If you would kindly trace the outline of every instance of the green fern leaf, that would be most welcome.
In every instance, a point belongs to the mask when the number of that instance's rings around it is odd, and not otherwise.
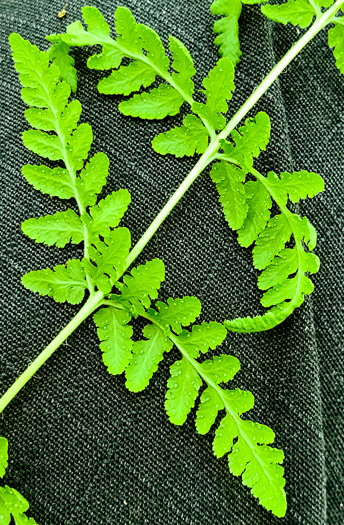
[[[117,69],[121,64],[124,54],[117,48],[110,44],[104,44],[103,48],[101,53],[89,57],[87,61],[87,65],[89,69],[102,70]]]
[[[83,170],[80,172],[80,176],[76,180],[76,185],[80,200],[83,206],[93,206],[96,202],[97,198],[97,194],[99,194],[106,183],[109,169],[109,159],[105,154],[100,152],[94,155],[85,166]]]
[[[173,88],[164,84],[160,84],[158,88],[154,88],[148,93],[136,94],[129,100],[121,102],[118,107],[123,114],[127,116],[138,117],[144,119],[162,119],[168,116],[173,116],[179,113],[179,112],[184,100],[180,93]]]
[[[24,144],[26,148],[43,157],[47,158],[51,160],[62,160],[63,156],[62,148],[61,143],[59,139],[56,135],[51,135],[45,132],[38,130],[30,130],[24,132],[22,136]]]
[[[205,389],[200,398],[200,403],[197,411],[196,418],[196,428],[199,434],[203,435],[209,432],[217,417],[220,410],[224,409],[224,404],[220,396],[217,391],[213,388],[209,386],[209,387]]]
[[[0,513],[1,525],[9,525],[11,522],[11,514],[13,517],[16,525],[38,525],[33,518],[29,518],[24,514],[29,508],[29,504],[25,498],[17,491],[15,489],[11,488],[6,485],[5,487],[0,487]]]
[[[190,97],[192,97],[194,90],[194,85],[192,78],[196,72],[191,55],[183,43],[174,37],[170,36],[169,39],[169,45],[173,58],[173,62],[172,66],[175,71],[172,75],[172,79],[178,86],[182,90]]]
[[[130,203],[131,198],[130,193],[126,190],[122,189],[108,195],[107,197],[99,201],[97,205],[90,207],[89,212],[91,218],[88,216],[84,217],[84,220],[88,226],[91,242],[96,241],[99,235],[104,236],[108,235],[110,228],[115,228],[119,223],[127,209]]]
[[[268,173],[267,178],[269,186],[278,197],[278,203],[282,205],[286,205],[288,198],[294,203],[298,202],[302,199],[311,198],[324,190],[324,181],[321,176],[320,176],[315,173],[302,170],[303,171],[290,173],[285,172],[281,173],[279,177],[273,172]]]
[[[98,84],[98,92],[109,95],[118,94],[128,95],[135,91],[137,91],[142,87],[148,87],[155,81],[156,73],[149,65],[139,61],[133,61],[127,66],[122,66],[117,70],[113,71],[109,76],[101,80]]]
[[[333,49],[333,53],[336,60],[336,65],[343,75],[344,73],[344,26],[339,23],[335,23],[333,27],[329,29],[328,35],[328,39],[329,47]]]
[[[182,424],[186,419],[198,396],[198,392],[203,380],[208,384],[201,397],[196,417],[196,426],[198,431],[203,434],[207,433],[215,422],[220,410],[225,409],[226,414],[215,434],[213,448],[216,456],[220,457],[228,453],[229,468],[234,475],[242,475],[243,483],[252,489],[252,494],[269,510],[279,517],[284,516],[286,511],[286,500],[284,488],[283,468],[278,465],[283,462],[283,452],[268,446],[274,439],[274,434],[271,429],[248,420],[243,420],[240,416],[252,408],[254,404],[254,398],[252,394],[238,389],[232,390],[220,388],[219,383],[231,380],[238,371],[240,367],[239,361],[232,356],[222,355],[206,361],[201,364],[196,361],[193,356],[198,357],[198,352],[191,347],[191,354],[187,345],[187,338],[170,336],[172,340],[183,355],[182,360],[175,363],[171,368],[171,376],[168,382],[169,389],[166,396],[166,409],[171,421],[176,424]]]
[[[165,53],[165,51],[160,38],[154,30],[148,26],[142,24],[138,24],[138,32],[144,48],[149,59],[154,62],[156,69],[163,73],[167,73],[169,68],[169,60]]]
[[[197,398],[199,389],[202,385],[202,381],[194,367],[189,362],[184,356],[183,359],[174,363],[170,368],[171,376],[167,384],[168,388],[166,395],[165,408],[171,422],[177,425],[182,425],[185,421]]]
[[[259,112],[256,117],[246,119],[245,125],[231,132],[231,137],[235,144],[235,145],[225,140],[222,144],[222,148],[226,157],[244,167],[253,163],[253,157],[258,157],[261,151],[265,150],[270,138],[270,130],[271,128],[269,116],[264,112]]]
[[[148,309],[149,317],[154,323],[158,323],[168,334],[170,327],[178,335],[182,330],[182,326],[186,327],[193,323],[200,314],[201,310],[201,302],[196,298],[187,296],[180,299],[175,299],[170,298],[167,300],[167,304],[159,301],[156,304],[158,311],[152,309]]]
[[[258,285],[262,290],[268,290],[263,296],[261,300],[262,305],[266,307],[275,306],[262,316],[226,321],[225,325],[229,330],[237,332],[252,332],[270,329],[282,322],[298,307],[302,304],[305,295],[312,293],[314,286],[305,273],[316,273],[319,268],[319,259],[313,254],[304,251],[303,242],[311,251],[316,246],[316,231],[306,217],[301,218],[290,212],[286,207],[288,196],[293,203],[307,197],[312,197],[324,190],[324,182],[318,174],[305,172],[284,173],[278,176],[271,171],[266,178],[262,176],[251,167],[252,174],[256,176],[258,182],[248,182],[245,186],[249,210],[242,228],[239,232],[239,242],[244,246],[249,246],[252,242],[257,241],[253,250],[254,264],[256,268],[264,270],[259,278]],[[271,203],[270,194],[281,209],[281,214],[276,216],[269,220]],[[290,240],[293,235],[295,243],[295,248],[285,248],[285,244]],[[252,198],[253,206],[250,202]]]
[[[125,275],[123,278],[124,284],[117,282],[116,286],[121,292],[119,299],[122,304],[136,315],[140,315],[145,312],[144,308],[149,308],[151,304],[151,299],[157,299],[161,282],[164,281],[165,275],[165,269],[163,261],[159,259],[150,260],[145,265],[141,265],[131,270],[131,275]]]
[[[62,160],[67,169],[59,168],[51,169],[45,166],[25,166],[22,173],[34,187],[45,193],[67,199],[73,197],[77,200],[81,216],[84,212],[83,207],[96,203],[95,193],[100,191],[106,180],[108,161],[104,154],[96,154],[79,176],[77,172],[82,169],[92,142],[92,128],[87,124],[78,125],[81,112],[81,104],[77,100],[67,103],[70,95],[70,86],[64,81],[60,82],[60,71],[55,64],[49,65],[50,58],[48,54],[40,51],[34,46],[16,34],[11,34],[10,39],[15,66],[20,75],[20,79],[23,86],[22,97],[25,102],[33,107],[26,110],[25,115],[30,124],[36,129],[24,132],[23,137],[24,144],[35,153],[53,160]],[[54,37],[60,42],[60,37]]]
[[[192,156],[196,153],[202,154],[208,146],[209,140],[208,132],[200,119],[193,115],[187,115],[183,121],[183,125],[172,129],[155,137],[152,142],[153,149],[158,153],[165,155],[166,154],[172,154],[177,157]]]
[[[104,242],[99,240],[95,241],[91,247],[89,255],[90,259],[83,259],[82,263],[85,270],[90,276],[94,284],[105,294],[110,293],[113,286],[124,269],[127,257],[128,256],[131,242],[129,229],[121,227],[109,232],[109,234],[104,238]]]
[[[6,469],[8,465],[8,441],[4,437],[0,437],[0,477],[4,477]]]
[[[67,199],[74,197],[74,193],[71,181],[67,171],[59,167],[52,169],[46,166],[25,165],[22,169],[22,173],[26,179],[35,189],[52,196],[56,196],[60,198]]]
[[[85,273],[80,260],[70,260],[64,265],[59,265],[54,267],[54,269],[48,269],[29,272],[22,277],[22,282],[25,287],[33,292],[37,292],[41,295],[46,295],[54,298],[55,302],[68,302],[72,304],[77,304],[81,302],[84,297],[85,290],[87,287]]]
[[[131,53],[142,53],[142,41],[139,34],[138,29],[138,25],[134,17],[128,8],[122,7],[118,7],[115,13],[116,30],[119,35],[117,39],[118,44],[125,50]]]
[[[110,374],[114,375],[123,373],[130,361],[133,342],[131,338],[133,333],[133,328],[127,325],[131,319],[131,315],[129,312],[110,307],[100,309],[94,314],[93,318],[97,328],[97,333],[101,342],[100,347],[103,353],[103,360]]]
[[[77,80],[78,80],[76,67],[74,67],[75,61],[69,54],[70,47],[66,43],[59,39],[60,40],[53,44],[48,51],[48,54],[53,63],[59,68],[60,74],[60,79],[65,81],[70,85],[72,92],[76,93],[77,87]]]
[[[313,17],[317,15],[317,14],[311,3],[307,0],[288,0],[287,3],[280,5],[263,5],[262,10],[263,14],[276,22],[284,24],[290,23],[295,26],[297,25],[302,28],[306,28],[312,23]]]
[[[281,251],[261,274],[258,280],[258,285],[261,289],[265,290],[282,282],[290,275],[295,273],[298,269],[300,255],[297,248],[288,248]],[[310,253],[302,252],[301,254],[303,266],[305,270],[311,273],[315,273],[318,271],[320,263],[318,257],[315,255]]]
[[[287,218],[284,214],[280,214],[270,219],[265,229],[262,231],[257,240],[253,252],[253,258],[255,267],[259,269],[264,269],[270,262],[285,246],[286,242],[290,240],[292,233],[292,228]]]
[[[87,159],[90,148],[93,140],[92,129],[90,125],[86,123],[84,123],[77,127],[70,137],[68,141],[68,149],[71,158],[76,170],[82,169],[84,164],[84,160]]]
[[[210,174],[211,178],[216,184],[217,190],[220,196],[220,201],[222,205],[225,217],[230,227],[234,229],[237,229],[242,227],[248,212],[248,206],[246,202],[246,195],[243,183],[245,179],[245,175],[244,171],[226,162],[222,161],[221,162],[213,164]]]
[[[241,13],[242,5],[241,0],[215,0],[211,7],[212,14],[225,17],[216,21],[214,25],[214,33],[218,35],[215,39],[214,43],[219,49],[219,54],[230,59],[234,65],[238,63],[242,53],[240,49],[238,21]]]
[[[88,27],[86,32],[79,20],[67,26],[66,35],[63,35],[63,40],[66,44],[74,46],[83,46],[88,45],[92,46],[102,42],[111,44],[111,39],[109,35],[110,31],[108,25],[97,8],[85,6],[82,10],[84,20]],[[51,35],[54,37],[62,37],[62,35]]]
[[[270,309],[268,312],[261,316],[238,318],[230,321],[228,320],[224,322],[226,328],[231,331],[239,333],[249,333],[265,331],[269,330],[280,324],[289,317],[289,315],[293,312],[294,308],[301,305],[289,302],[285,302]]]
[[[37,219],[33,218],[27,220],[22,223],[22,230],[24,234],[40,243],[43,243],[49,246],[55,245],[60,248],[64,247],[67,243],[71,242],[78,245],[84,238],[83,226],[79,216],[72,210],[70,209],[63,212],[58,212],[54,215],[48,215]]]
[[[216,129],[222,129],[226,122],[225,117],[220,113],[226,113],[228,109],[227,100],[231,100],[234,87],[234,66],[229,58],[223,57],[218,62],[216,66],[210,71],[209,76],[202,81],[205,88],[205,93],[207,100],[206,104],[194,102],[192,106],[193,111],[201,117],[208,121]]]
[[[238,359],[232,356],[224,354],[220,356],[216,356],[212,359],[204,361],[200,366],[200,368],[207,376],[210,380],[216,384],[225,383],[232,379],[239,370],[240,368],[240,363]]]
[[[155,325],[149,324],[143,330],[143,334],[148,340],[138,341],[134,343],[132,356],[128,366],[125,371],[126,379],[126,385],[129,390],[133,392],[138,392],[144,390],[148,385],[151,378],[158,367],[159,362],[163,359],[163,353],[171,350],[173,343],[169,340],[161,329]]]
[[[214,349],[223,342],[226,336],[227,332],[225,328],[221,323],[214,322],[206,323],[204,322],[200,325],[194,325],[191,332],[184,330],[179,334],[178,340],[187,351],[190,356],[194,358],[198,357],[200,352],[205,353],[210,349]]]
[[[270,428],[248,420],[235,420],[227,414],[216,433],[214,443],[214,452],[219,457],[231,450],[228,461],[230,470],[236,476],[242,475],[243,483],[252,489],[252,494],[259,499],[262,505],[279,517],[284,517],[286,510],[286,499],[284,489],[283,468],[279,465],[284,459],[283,451],[266,446],[274,440],[274,433]],[[245,411],[246,407],[240,406],[239,410]],[[235,438],[239,439],[234,443]]]
[[[255,241],[261,232],[266,226],[267,222],[270,218],[270,209],[272,205],[271,198],[268,192],[262,184],[258,181],[248,181],[244,186],[246,198],[246,203],[248,207],[247,214],[243,222],[242,226],[238,231],[238,240],[241,246],[248,247]]]

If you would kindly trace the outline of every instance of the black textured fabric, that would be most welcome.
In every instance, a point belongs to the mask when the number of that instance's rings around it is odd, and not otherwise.
[[[175,525],[274,524],[280,521],[262,508],[239,479],[229,474],[226,459],[216,460],[211,449],[213,435],[198,436],[191,416],[182,428],[169,424],[163,405],[170,365],[178,354],[175,350],[167,356],[145,392],[133,395],[126,390],[123,377],[110,377],[103,364],[93,321],[89,318],[48,361],[2,414],[0,434],[9,438],[10,462],[5,482],[19,490],[30,501],[30,513],[40,525]],[[344,77],[337,71],[323,31],[304,49],[252,111],[266,110],[272,119],[272,140],[257,164],[262,171],[313,169],[326,179],[326,192],[312,200],[303,201],[298,211],[308,216],[320,233],[316,250],[323,264],[315,279],[315,292],[292,317],[272,332],[248,335],[229,334],[223,349],[241,359],[241,370],[232,384],[253,391],[257,403],[248,416],[275,429],[276,445],[285,451],[288,510],[282,524],[331,525],[344,523],[343,494],[343,332],[342,328],[343,300],[343,205]],[[69,1],[67,17],[58,20],[59,3],[43,0],[1,0],[0,96],[1,100],[1,262],[1,392],[5,391],[79,309],[27,292],[19,280],[26,271],[51,266],[82,254],[77,248],[56,249],[34,244],[21,233],[20,224],[25,219],[65,209],[70,204],[34,191],[21,176],[21,166],[42,161],[23,147],[20,133],[27,128],[18,78],[11,60],[7,38],[13,30],[46,50],[45,34],[63,31],[67,24],[79,18],[83,0]],[[250,250],[242,249],[225,223],[214,186],[206,173],[196,181],[141,255],[140,262],[159,256],[164,260],[168,274],[161,292],[162,299],[193,293],[203,302],[202,320],[220,320],[261,312]],[[104,73],[87,70],[86,61],[91,49],[73,49],[80,78],[77,95],[83,106],[82,120],[92,124],[94,135],[93,152],[105,151],[112,166],[105,193],[124,187],[132,193],[132,203],[123,223],[130,228],[135,243],[193,165],[195,160],[156,156],[149,143],[156,134],[181,121],[181,116],[153,123],[124,117],[116,110],[120,97],[100,96],[95,86]],[[218,59],[213,42],[210,0],[125,0],[138,20],[157,29],[166,45],[168,34],[178,36],[190,50],[198,70],[197,85]],[[258,6],[244,6],[240,27],[243,56],[236,73],[236,91],[229,111],[239,108],[257,84],[302,33],[296,28],[280,26],[264,18]],[[93,1],[111,23],[118,1]]]

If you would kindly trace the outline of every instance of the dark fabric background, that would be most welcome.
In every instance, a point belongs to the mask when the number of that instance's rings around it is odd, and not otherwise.
[[[167,356],[145,392],[134,395],[125,389],[123,377],[111,377],[103,365],[93,322],[89,318],[63,345],[2,414],[0,434],[10,439],[10,462],[5,482],[19,490],[30,502],[31,513],[40,525],[180,525],[229,525],[274,524],[280,522],[258,504],[241,481],[228,473],[226,458],[217,461],[211,450],[213,434],[198,436],[191,415],[183,427],[171,426],[164,412],[164,398],[170,365],[178,355],[175,350]],[[343,494],[343,326],[343,204],[344,78],[337,70],[323,30],[281,76],[253,111],[266,110],[272,119],[272,140],[257,164],[262,172],[307,169],[320,173],[326,179],[326,192],[311,201],[303,201],[297,210],[312,220],[320,235],[316,252],[322,260],[321,270],[315,278],[315,292],[287,322],[271,332],[251,335],[229,334],[222,350],[240,358],[241,369],[232,385],[253,391],[257,402],[249,417],[272,427],[276,433],[276,445],[285,451],[288,509],[282,524],[331,525],[344,523]],[[34,244],[21,233],[20,224],[25,219],[65,209],[71,204],[36,192],[21,176],[21,166],[42,161],[23,147],[20,133],[29,127],[24,118],[18,78],[11,61],[7,37],[14,30],[46,50],[45,34],[63,31],[67,24],[79,18],[83,0],[70,1],[67,16],[59,21],[56,16],[63,2],[40,0],[1,0],[0,24],[1,38],[0,72],[1,122],[1,259],[1,389],[3,393],[79,309],[27,292],[19,280],[25,272],[58,264],[81,254],[79,248],[56,249]],[[221,320],[261,312],[250,250],[242,249],[225,223],[214,186],[206,173],[196,181],[139,258],[140,263],[157,256],[164,260],[168,273],[160,295],[163,299],[194,293],[203,303],[202,321]],[[193,160],[157,156],[149,144],[154,135],[181,121],[181,117],[168,118],[161,122],[146,122],[123,117],[116,108],[121,97],[99,96],[95,85],[103,73],[87,70],[86,61],[91,49],[73,49],[80,76],[78,96],[83,106],[82,120],[91,123],[94,133],[93,152],[103,151],[110,157],[111,169],[106,192],[128,187],[133,200],[124,222],[130,228],[135,242],[194,164]],[[169,33],[178,37],[189,47],[198,70],[197,87],[218,58],[213,42],[210,0],[125,0],[139,21],[152,26],[160,33],[166,45]],[[296,28],[280,26],[262,17],[258,6],[244,6],[240,26],[243,56],[236,75],[237,90],[229,107],[232,114],[302,32]],[[94,1],[111,24],[116,1]]]

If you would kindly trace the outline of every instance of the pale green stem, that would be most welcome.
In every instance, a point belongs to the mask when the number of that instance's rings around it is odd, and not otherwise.
[[[39,355],[23,373],[19,377],[0,399],[0,414],[8,404],[39,369],[54,352],[74,331],[100,304],[103,298],[102,292],[98,292],[90,298],[71,321]]]
[[[200,158],[194,167],[149,227],[130,253],[127,259],[125,271],[142,251],[157,230],[197,177],[215,157],[221,145],[220,141],[227,138],[230,133],[239,123],[289,64],[313,37],[327,24],[330,18],[338,11],[344,0],[337,0],[334,5],[323,14],[272,70],[220,133],[209,145],[206,151]],[[42,352],[23,374],[21,375],[0,400],[0,413],[40,367],[77,327],[86,318],[101,304],[104,295],[100,292],[96,292],[86,303],[72,320]]]

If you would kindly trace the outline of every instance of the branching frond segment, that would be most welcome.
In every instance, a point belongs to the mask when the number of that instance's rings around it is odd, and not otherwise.
[[[68,103],[71,87],[63,80],[57,64],[61,64],[61,54],[66,53],[68,45],[57,39],[49,54],[40,50],[16,34],[11,34],[10,39],[16,70],[20,73],[20,80],[23,86],[22,98],[31,107],[25,111],[26,118],[34,129],[24,132],[23,141],[26,147],[38,155],[63,163],[64,167],[53,167],[29,165],[23,167],[23,173],[29,183],[42,192],[65,199],[75,198],[79,214],[72,209],[43,217],[29,219],[22,224],[22,231],[37,242],[63,247],[70,242],[77,244],[84,241],[84,261],[73,260],[51,269],[30,272],[21,279],[25,287],[35,292],[53,297],[58,302],[68,301],[73,304],[81,302],[87,288],[92,295],[96,288],[108,294],[124,268],[130,245],[130,235],[127,229],[117,227],[131,201],[128,190],[120,190],[109,195],[97,203],[97,195],[106,183],[110,162],[105,154],[97,153],[86,162],[93,138],[91,126],[84,123],[78,124],[81,113],[81,104],[76,99]]]
[[[194,323],[201,310],[201,304],[195,296],[176,299],[169,298],[166,303],[159,301],[152,308],[150,300],[157,297],[157,291],[163,278],[163,261],[155,260],[133,269],[130,276],[124,276],[124,284],[115,284],[121,293],[111,295],[94,317],[98,329],[104,361],[110,373],[115,374],[125,372],[127,389],[136,393],[146,388],[164,356],[174,345],[181,353],[181,359],[175,361],[170,368],[171,375],[168,381],[165,406],[168,417],[173,424],[182,425],[194,407],[202,386],[207,386],[201,395],[196,417],[196,426],[199,433],[204,434],[210,430],[220,412],[225,412],[222,421],[215,434],[214,453],[219,457],[228,453],[229,468],[234,475],[242,475],[244,484],[250,487],[254,496],[258,498],[263,505],[277,516],[285,516],[286,504],[282,463],[283,452],[268,446],[274,439],[274,432],[265,426],[240,417],[253,407],[254,399],[251,393],[236,389],[231,391],[224,384],[233,379],[240,367],[238,359],[226,354],[199,360],[200,355],[216,349],[225,339],[227,331],[221,323],[213,322],[193,325],[191,331],[184,328]],[[138,313],[150,322],[143,329],[143,340],[132,342],[132,329],[127,323]]]

